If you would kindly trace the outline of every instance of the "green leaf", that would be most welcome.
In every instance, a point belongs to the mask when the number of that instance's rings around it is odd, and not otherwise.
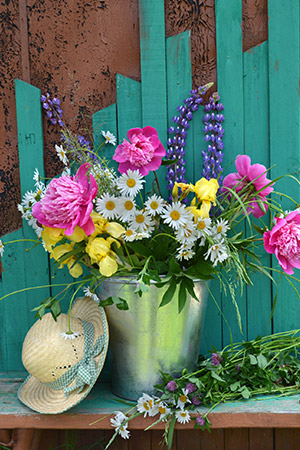
[[[172,446],[174,430],[176,421],[176,417],[174,414],[171,420],[168,432],[167,440],[168,450],[171,450]]]
[[[115,302],[116,307],[120,310],[127,310],[129,309],[128,304],[126,300],[120,297],[114,296],[112,297],[114,304]]]
[[[164,294],[161,302],[159,306],[160,307],[167,305],[167,304],[173,299],[176,288],[177,283],[175,279],[172,279],[168,288]]]
[[[251,395],[250,391],[248,390],[246,386],[244,386],[240,391],[240,392],[244,399],[249,399]]]
[[[257,360],[258,366],[262,369],[263,369],[267,366],[268,362],[268,361],[264,355],[260,354],[257,356]]]
[[[220,377],[215,371],[211,371],[211,376],[215,379],[220,382],[225,383],[225,380]]]
[[[147,247],[139,242],[130,243],[128,242],[125,244],[136,253],[146,257],[152,256],[151,250]]]
[[[178,159],[173,160],[175,159],[171,160],[161,160],[161,165],[164,166],[168,166],[176,164],[178,161]]]
[[[254,355],[250,354],[249,353],[250,364],[253,365],[257,365],[258,363],[257,359]]]
[[[185,305],[186,301],[186,297],[187,297],[185,284],[182,281],[180,284],[178,296],[178,313],[180,313],[183,309]]]
[[[104,300],[101,300],[100,303],[101,306],[109,306],[113,304],[114,304],[113,297],[109,297]]]
[[[57,318],[61,313],[62,312],[60,302],[58,300],[54,300],[51,305],[51,306],[50,310],[53,317],[56,322]]]
[[[199,300],[196,295],[194,291],[194,284],[193,280],[190,279],[186,277],[181,281],[183,282],[187,290],[191,297],[192,297],[196,300],[199,301]]]
[[[233,383],[229,386],[231,391],[234,392],[240,387],[240,382],[238,381]]]
[[[174,257],[172,257],[170,261],[170,263],[169,267],[171,272],[175,274],[179,274],[181,272],[181,268],[180,264],[176,261]]]

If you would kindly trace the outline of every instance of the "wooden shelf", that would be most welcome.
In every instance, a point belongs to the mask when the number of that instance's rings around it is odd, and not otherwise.
[[[98,381],[87,397],[81,403],[65,413],[56,415],[48,415],[36,413],[21,403],[17,397],[17,390],[23,380],[22,376],[17,378],[9,374],[0,374],[0,424],[0,429],[26,428],[37,429],[110,429],[110,415],[119,410],[125,411],[130,409],[130,405],[126,405],[111,393],[109,383]],[[209,416],[212,428],[300,428],[300,394],[287,397],[275,397],[271,396],[230,403],[221,404],[212,411]],[[130,430],[144,429],[154,422],[152,418],[145,418],[141,416],[129,422]],[[190,429],[194,428],[194,421],[184,425],[177,424],[176,429]],[[156,425],[153,429],[164,429],[165,424],[161,423]],[[200,413],[206,412],[208,408],[199,408]]]

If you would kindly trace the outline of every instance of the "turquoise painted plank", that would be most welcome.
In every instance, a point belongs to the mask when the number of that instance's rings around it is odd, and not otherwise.
[[[100,147],[103,144],[104,140],[103,136],[101,135],[101,131],[109,131],[115,135],[118,143],[117,122],[117,113],[116,104],[113,104],[108,107],[94,113],[92,117],[93,134],[94,144],[94,149],[100,149],[98,154],[102,157],[105,157],[108,162],[110,167],[117,169],[118,165],[119,164],[111,159],[115,152],[115,147],[111,145],[107,145]]]
[[[300,158],[299,145],[299,63],[299,32],[300,28],[299,11],[299,2],[290,2],[288,7],[282,7],[282,3],[278,0],[269,0],[268,6],[269,26],[269,79],[270,101],[270,139],[271,165],[276,165],[272,170],[272,178],[286,174],[293,175],[299,179]],[[300,314],[300,303],[295,293],[287,282],[283,282],[280,287],[277,305],[274,318],[274,332],[298,327]],[[276,190],[290,195],[299,203],[300,191],[298,184],[289,178],[285,178],[276,184]],[[285,209],[293,209],[292,205],[288,200],[282,199]],[[274,256],[273,261],[274,267],[279,267]],[[299,280],[299,271],[295,271],[295,275]],[[299,282],[297,286],[299,292]]]
[[[21,191],[21,195],[33,188],[33,172],[37,167],[42,177],[44,173],[43,166],[43,147],[42,120],[40,98],[40,90],[20,80],[16,80],[15,84],[16,94],[16,102]],[[34,315],[30,310],[35,306],[39,305],[42,299],[49,295],[51,289],[45,288],[20,293],[5,299],[0,304],[0,311],[5,327],[0,329],[1,355],[1,370],[22,370],[21,357],[21,349],[24,336],[34,321]],[[0,296],[5,295],[13,291],[30,287],[49,284],[49,274],[48,257],[41,244],[27,252],[35,243],[29,242],[22,242],[15,244],[7,245],[2,259],[3,272],[0,284]],[[23,223],[23,228],[4,237],[3,242],[19,239],[36,239],[36,235],[27,223]]]
[[[129,129],[138,127],[138,128],[142,127],[141,95],[141,83],[118,74],[116,78],[117,94],[117,113],[118,133],[120,144],[124,138],[127,139],[127,133]]]
[[[166,41],[166,47],[167,79],[167,96],[168,118],[168,127],[176,125],[172,120],[172,116],[178,116],[177,106],[184,105],[183,100],[189,96],[189,93],[192,88],[191,52],[190,43],[190,31],[185,32],[169,38]],[[193,162],[194,156],[193,133],[192,122],[190,122],[190,126],[186,140],[185,152],[186,168],[186,177],[189,182],[194,182],[194,166]],[[175,135],[169,135],[172,137]]]
[[[167,134],[167,115],[166,82],[165,28],[164,9],[164,0],[139,0],[140,45],[141,57],[141,69],[142,111],[142,122],[143,126],[151,126],[157,129],[159,138],[166,148]],[[162,191],[166,193],[165,167],[162,167],[158,172],[159,183]],[[152,172],[147,176],[146,187],[146,191],[151,190],[154,177]]]
[[[226,167],[224,175],[231,172],[235,171],[234,161],[236,156],[244,152],[243,86],[242,32],[241,28],[242,16],[242,0],[233,0],[229,2],[222,0],[215,0],[216,29],[218,90],[226,111],[225,115],[224,158],[223,167]],[[237,301],[242,319],[242,325],[244,334],[242,337],[238,326],[236,313],[229,294],[222,297],[222,309],[224,314],[230,325],[234,342],[247,337],[246,304],[246,294],[244,290],[244,293],[237,292]],[[230,339],[227,326],[224,323],[223,341],[223,345],[228,344]]]
[[[249,50],[243,54],[244,64],[244,116],[245,138],[245,153],[249,155],[253,164],[258,163],[264,164],[266,168],[270,168],[269,139],[269,109],[268,86],[268,42],[266,41],[259,46]],[[247,310],[248,332],[248,339],[254,339],[258,334],[267,335],[267,328],[271,314],[272,287],[270,282],[267,277],[262,277],[259,273],[252,277],[253,282],[253,286],[247,288]],[[271,256],[264,251],[262,244],[256,253],[260,256],[261,263],[267,267],[271,267]],[[261,226],[261,222],[257,219],[256,224]]]

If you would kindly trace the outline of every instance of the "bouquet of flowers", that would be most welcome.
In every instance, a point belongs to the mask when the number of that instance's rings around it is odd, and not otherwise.
[[[228,289],[236,306],[234,292],[236,286],[251,283],[249,274],[255,270],[270,276],[255,252],[256,246],[263,243],[266,251],[275,254],[281,267],[286,274],[291,275],[294,268],[300,268],[300,215],[294,200],[292,211],[284,211],[271,193],[276,180],[267,179],[267,168],[257,162],[253,164],[248,155],[238,155],[235,161],[236,172],[223,177],[223,106],[217,93],[213,94],[204,108],[203,122],[207,149],[203,151],[203,170],[196,182],[186,181],[184,155],[188,129],[194,113],[203,101],[203,95],[212,84],[208,84],[191,92],[189,97],[178,107],[179,115],[173,118],[174,126],[169,129],[170,136],[166,144],[167,150],[153,127],[135,128],[128,131],[127,138],[117,146],[115,137],[108,131],[100,131],[104,142],[96,149],[82,136],[73,134],[63,123],[60,99],[43,95],[41,100],[49,121],[61,127],[62,136],[61,145],[56,145],[57,154],[65,167],[61,175],[52,179],[46,185],[36,169],[34,174],[35,190],[26,193],[18,209],[37,233],[37,238],[56,263],[57,268],[67,267],[74,280],[67,285],[62,294],[75,284],[76,290],[72,298],[84,285],[84,293],[96,299],[95,288],[107,277],[130,275],[136,277],[136,293],[141,295],[152,281],[158,286],[168,285],[160,306],[173,301],[175,290],[179,313],[185,307],[187,292],[194,297],[194,279],[207,280],[217,276],[224,289]],[[41,317],[48,308],[56,318],[60,313],[59,297],[50,297],[37,308],[37,316]],[[118,175],[105,157],[105,146],[116,146],[113,158],[118,164]],[[121,295],[104,300],[103,305],[115,304],[120,309],[127,309],[128,305]],[[169,192],[162,194],[156,171],[165,169]],[[155,181],[151,192],[145,192],[144,183],[149,171],[154,173]],[[242,221],[248,224],[248,237],[243,232]],[[0,251],[4,252],[4,243],[0,242]],[[263,222],[262,216],[267,217],[268,224]],[[84,266],[88,267],[88,274],[84,273]],[[271,215],[266,215],[269,208]]]

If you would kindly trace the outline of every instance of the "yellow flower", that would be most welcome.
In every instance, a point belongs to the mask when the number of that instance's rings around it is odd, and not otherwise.
[[[206,178],[202,178],[196,182],[195,186],[192,187],[192,189],[195,193],[199,201],[206,202],[212,202],[215,206],[216,196],[217,192],[219,188],[219,185],[217,180],[213,178],[209,180],[205,179]]]
[[[125,230],[121,225],[116,222],[110,222],[102,216],[96,212],[92,212],[91,216],[95,226],[95,230],[94,233],[88,238],[95,238],[99,235],[104,234],[102,233],[107,233],[116,238],[118,238],[123,234]]]
[[[69,271],[70,275],[75,278],[77,278],[81,276],[83,272],[83,270],[79,263],[76,263],[76,258],[75,256],[71,256],[71,257],[65,260],[60,264],[59,268],[62,268],[67,264]],[[66,243],[61,245],[60,245],[51,250],[50,255],[57,261],[64,255],[74,249],[74,244],[70,244]]]
[[[120,243],[111,237],[104,239],[103,237],[99,237],[94,239],[90,239],[86,247],[86,252],[90,257],[92,264],[98,264],[100,273],[105,276],[108,277],[114,274],[118,270],[118,265],[116,261],[116,255],[111,249],[111,245],[114,241],[120,247]]]
[[[41,236],[45,244],[45,248],[49,251],[51,251],[54,246],[61,240],[63,239],[65,229],[60,228],[44,227],[44,229],[41,234]]]
[[[105,230],[103,230],[115,238],[119,238],[125,231],[124,227],[123,226],[116,222],[108,222],[105,226]]]
[[[66,236],[67,238],[68,239],[72,241],[77,243],[80,242],[86,238],[87,236],[83,229],[78,226],[76,226],[72,235],[68,236]]]

